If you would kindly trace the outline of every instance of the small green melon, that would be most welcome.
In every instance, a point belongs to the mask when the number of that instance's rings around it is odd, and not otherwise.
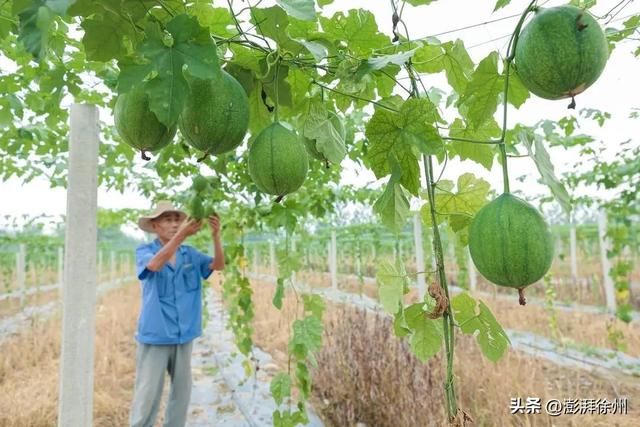
[[[304,183],[308,170],[308,156],[304,144],[295,132],[284,126],[279,122],[275,122],[260,132],[251,145],[248,156],[248,168],[250,176],[258,188],[263,192],[281,197],[297,190]]]
[[[144,86],[140,85],[125,93],[118,95],[114,109],[114,123],[119,135],[125,143],[142,152],[143,158],[146,158],[144,152],[148,151],[152,152],[157,151],[166,146],[171,142],[176,132],[176,126],[168,128],[158,120],[155,114],[150,110],[148,97],[144,90]]]
[[[469,235],[469,248],[473,262],[480,273],[487,279],[497,285],[521,289],[541,279],[548,271],[552,263],[554,249],[553,240],[547,224],[539,211],[525,201],[509,193],[504,193],[478,211],[470,226]]]
[[[208,154],[220,154],[233,150],[241,144],[248,128],[249,120],[249,104],[245,90],[236,79],[222,70],[214,80],[207,80],[193,79],[190,83],[190,89],[183,110],[179,119],[179,128],[187,143],[192,146]]]
[[[524,27],[519,36],[515,54],[515,64],[518,76],[524,85],[533,93],[542,98],[551,99],[572,98],[586,89],[596,81],[603,71],[609,55],[607,41],[603,31],[596,20],[586,10],[570,5],[548,8],[539,8],[532,20]]]

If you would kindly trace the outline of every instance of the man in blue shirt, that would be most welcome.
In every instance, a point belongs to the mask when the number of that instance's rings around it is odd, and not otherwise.
[[[210,216],[208,220],[214,244],[214,257],[209,256],[190,246],[182,244],[186,238],[198,232],[202,226],[202,221],[189,218],[182,211],[175,209],[170,202],[161,201],[151,215],[139,217],[138,224],[142,230],[156,234],[157,238],[153,242],[140,245],[136,250],[137,277],[142,283],[142,304],[136,336],[138,343],[136,358],[136,380],[130,420],[131,427],[152,427],[156,420],[162,394],[165,372],[170,375],[171,387],[164,420],[164,427],[183,427],[186,422],[191,390],[191,361],[192,341],[201,334],[202,280],[208,278],[213,270],[222,270],[224,266],[224,255],[220,238],[220,224],[218,216]]]

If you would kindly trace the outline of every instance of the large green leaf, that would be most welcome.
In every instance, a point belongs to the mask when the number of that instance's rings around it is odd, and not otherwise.
[[[291,16],[298,19],[310,21],[316,19],[316,13],[315,9],[314,0],[277,0],[277,3]]]
[[[220,72],[215,44],[210,40],[209,31],[199,25],[196,18],[181,14],[172,19],[165,27],[173,39],[168,40],[157,23],[148,25],[146,31],[147,38],[139,47],[139,51],[149,62],[152,70],[158,74],[146,84],[146,91],[149,96],[150,109],[155,113],[159,120],[167,126],[171,126],[176,123],[183,106],[188,89],[187,81],[183,73],[183,68],[186,64],[188,73],[195,77],[203,79],[210,79]]]
[[[492,52],[480,62],[459,101],[459,105],[464,105],[466,108],[465,114],[469,124],[474,131],[478,130],[483,124],[492,119],[497,109],[500,95],[504,89],[504,84],[498,71],[498,56],[497,52]]]
[[[453,154],[459,156],[461,160],[470,159],[480,164],[490,171],[492,167],[494,158],[496,153],[496,149],[494,145],[474,142],[452,141],[449,145]],[[477,141],[488,141],[501,136],[501,130],[495,120],[490,120],[486,122],[479,128],[474,130],[465,123],[460,118],[456,118],[451,126],[449,136],[458,138],[469,139]]]
[[[323,326],[321,321],[317,316],[309,315],[300,320],[293,321],[293,336],[289,344],[290,351],[299,359],[304,359],[312,355],[312,353],[320,349],[322,341]]]
[[[280,6],[274,6],[267,8],[251,8],[251,22],[256,26],[256,30],[261,34],[275,41],[280,48],[295,54],[299,53],[303,48],[303,46],[291,38],[287,31],[290,20],[286,12]]]
[[[277,405],[281,405],[284,399],[291,396],[291,378],[289,374],[281,372],[275,375],[271,381],[270,386],[270,391]]]
[[[452,88],[460,95],[464,92],[470,77],[473,72],[473,63],[461,40],[451,41],[441,44],[436,40],[432,39],[428,39],[423,46],[416,51],[413,58],[413,62],[416,70],[420,72],[431,73],[436,73],[444,71],[448,81]]]
[[[429,319],[423,316],[420,322],[418,322],[415,326],[413,334],[410,339],[410,346],[411,350],[420,361],[424,362],[439,352],[442,345],[443,339],[442,329],[440,326],[440,321],[433,319]]]
[[[543,142],[543,138],[529,129],[522,129],[515,134],[519,141],[524,144],[527,150],[528,154],[533,160],[541,176],[542,180],[549,188],[565,213],[569,216],[572,210],[571,198],[563,183],[556,177],[553,164]]]
[[[336,116],[330,116],[326,108],[325,103],[319,100],[316,100],[310,103],[309,111],[305,120],[303,130],[303,135],[310,140],[310,143],[314,144],[316,150],[326,159],[332,163],[339,164],[344,159],[346,152],[344,128],[339,128],[334,121],[341,120]]]
[[[401,173],[400,165],[395,159],[392,154],[389,154],[389,161],[391,162],[392,172],[384,191],[378,200],[374,204],[373,209],[381,218],[384,225],[393,231],[398,232],[403,228],[409,213],[409,201],[404,191],[399,182]]]
[[[358,56],[369,55],[372,50],[384,47],[390,43],[389,37],[379,32],[373,13],[362,9],[351,9],[345,17],[344,12],[337,12],[330,18],[320,17],[321,24],[326,37],[340,44],[344,43],[348,49]]]
[[[438,154],[442,152],[442,141],[437,131],[433,125],[439,117],[435,106],[426,98],[417,99],[413,98],[404,102],[397,113],[383,108],[376,107],[374,115],[366,126],[366,136],[371,144],[367,158],[370,165],[377,178],[381,178],[392,172],[388,154],[392,153],[399,162],[401,169],[400,183],[412,194],[417,195],[420,175],[418,161],[418,153],[431,154]]]
[[[502,327],[497,321],[487,306],[482,301],[476,302],[468,293],[464,292],[452,298],[451,305],[455,317],[463,333],[476,335],[476,338],[484,355],[490,360],[495,362],[501,358],[506,351],[510,341]]]
[[[408,282],[406,273],[403,266],[398,261],[396,265],[383,260],[376,272],[376,279],[378,286],[378,297],[384,309],[391,314],[397,314],[403,303],[403,297],[408,288]]]
[[[486,202],[490,187],[489,183],[480,178],[476,178],[472,173],[465,173],[458,178],[457,185],[457,192],[454,192],[454,187],[453,182],[445,180],[441,180],[437,185],[434,202],[436,210],[436,219],[438,223],[447,220],[452,229],[457,233],[467,227],[471,222],[475,214]],[[421,209],[422,219],[427,224],[432,224],[429,203],[427,202]]]

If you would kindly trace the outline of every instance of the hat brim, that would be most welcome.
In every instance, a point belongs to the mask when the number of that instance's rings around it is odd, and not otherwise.
[[[157,214],[153,216],[143,216],[138,219],[138,225],[141,230],[151,233],[156,233],[152,225],[152,221],[167,213],[176,213],[180,215],[182,221],[187,217],[187,214],[182,211],[178,210],[166,210]]]

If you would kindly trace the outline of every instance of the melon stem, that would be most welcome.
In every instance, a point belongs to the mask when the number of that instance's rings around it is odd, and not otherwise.
[[[152,159],[150,157],[146,155],[146,151],[145,150],[141,150],[141,158],[147,161]]]
[[[524,306],[525,304],[526,306],[526,299],[524,293],[524,288],[520,288],[518,289],[519,297],[519,304]]]

